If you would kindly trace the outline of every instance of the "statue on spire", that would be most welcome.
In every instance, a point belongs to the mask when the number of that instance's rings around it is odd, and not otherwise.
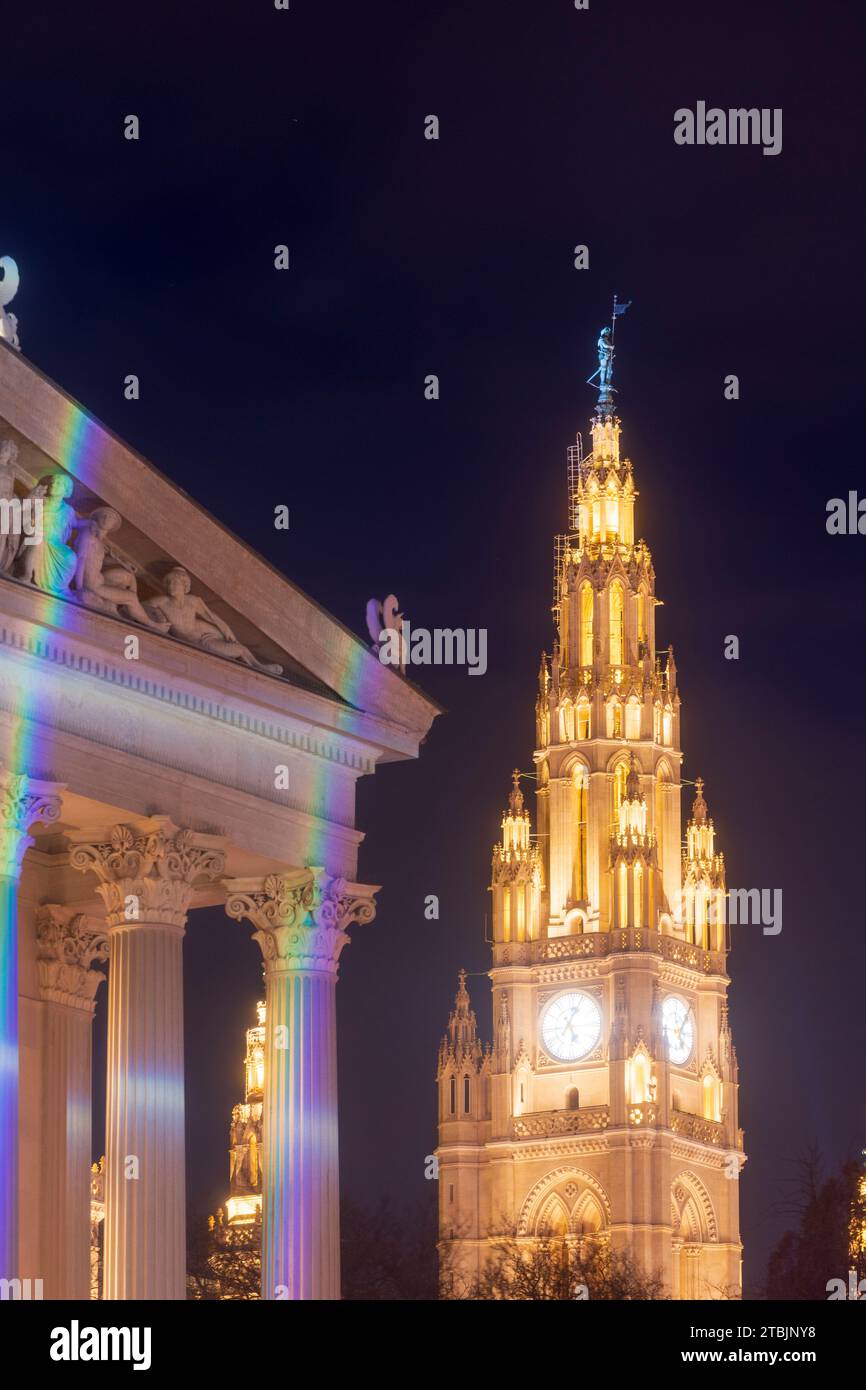
[[[598,378],[597,388],[599,393],[596,409],[599,417],[613,412],[614,404],[614,389],[612,385],[614,348],[614,336],[616,319],[624,313],[631,304],[631,300],[620,303],[615,295],[613,305],[611,326],[601,329],[597,343],[599,365],[586,384],[592,384]]]

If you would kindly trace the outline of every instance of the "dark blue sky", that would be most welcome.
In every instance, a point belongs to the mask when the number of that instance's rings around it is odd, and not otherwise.
[[[424,1157],[433,1145],[435,1055],[460,967],[483,972],[489,855],[514,764],[530,771],[537,654],[550,644],[551,535],[565,526],[565,448],[589,418],[595,340],[615,293],[634,302],[618,333],[619,408],[639,490],[638,529],[652,547],[660,596],[659,639],[676,647],[683,703],[684,777],[703,776],[731,884],[784,890],[783,934],[739,930],[729,965],[748,1162],[742,1191],[747,1280],[759,1278],[778,1224],[767,1218],[780,1170],[815,1136],[833,1163],[863,1144],[863,736],[865,538],[826,535],[826,499],[863,487],[862,47],[851,5],[640,3],[438,3],[434,6],[294,0],[287,14],[265,1],[120,7],[86,2],[73,8],[13,5],[4,25],[0,253],[16,256],[22,274],[16,309],[25,354],[359,634],[368,597],[394,590],[415,625],[489,629],[489,671],[482,679],[453,668],[424,672],[421,684],[446,707],[418,764],[388,767],[361,786],[362,878],[384,884],[378,919],[346,951],[339,990],[343,1183],[352,1195],[410,1200],[424,1192]],[[219,913],[195,917],[187,939],[190,1201],[211,1210],[225,1193],[228,1114],[240,1094],[242,1041],[259,987],[258,950]],[[783,153],[771,159],[755,148],[680,148],[673,143],[673,110],[696,103],[783,108]],[[471,978],[473,999],[489,1035],[488,984]],[[141,401],[123,401],[125,373],[141,376]],[[274,244],[290,245],[291,271],[273,270]],[[271,526],[278,501],[292,509],[288,534]],[[723,400],[723,377],[739,374],[741,400]],[[590,246],[590,270],[573,270],[574,244]],[[442,399],[424,401],[423,378],[438,373]],[[441,921],[424,921],[426,894],[440,895]],[[121,138],[126,114],[140,116],[140,141]],[[741,637],[740,661],[722,659],[727,633]],[[442,121],[438,144],[422,138],[427,113]]]

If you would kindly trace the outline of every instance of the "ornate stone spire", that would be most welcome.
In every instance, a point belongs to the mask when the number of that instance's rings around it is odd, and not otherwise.
[[[642,802],[644,799],[640,784],[640,777],[634,752],[632,751],[630,757],[630,769],[626,781],[626,799],[630,802]]]
[[[522,815],[524,810],[524,798],[519,786],[519,781],[520,773],[518,768],[514,768],[512,775],[512,790],[509,796],[509,807],[512,816]]]
[[[703,796],[704,780],[700,777],[698,777],[695,784],[697,793],[692,806],[692,820],[694,825],[703,825],[707,824],[709,818],[707,804]]]

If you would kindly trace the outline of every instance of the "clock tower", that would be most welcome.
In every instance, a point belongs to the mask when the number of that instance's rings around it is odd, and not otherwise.
[[[517,771],[491,861],[493,1042],[482,1047],[463,972],[437,1065],[440,1253],[469,1280],[480,1272],[498,1236],[592,1238],[629,1253],[648,1274],[659,1272],[674,1299],[740,1297],[739,1175],[745,1160],[738,1120],[737,1062],[728,1020],[724,864],[699,778],[682,842],[680,700],[673,649],[657,652],[655,574],[647,543],[635,537],[636,490],[631,462],[620,452],[620,428],[612,393],[613,332],[606,329],[599,343],[601,384],[587,455],[578,440],[568,451],[569,530],[555,539],[553,654],[542,656],[536,706],[536,826],[533,830]]]

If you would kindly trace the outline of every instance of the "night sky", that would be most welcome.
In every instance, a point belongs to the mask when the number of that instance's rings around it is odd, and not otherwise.
[[[360,878],[383,884],[377,920],[344,952],[339,990],[341,1150],[343,1189],[356,1199],[411,1203],[428,1193],[423,1160],[435,1144],[434,1062],[462,964],[485,1037],[491,1036],[485,922],[489,860],[514,764],[531,773],[538,653],[551,645],[552,534],[565,529],[565,447],[589,425],[596,340],[616,293],[634,304],[617,326],[619,409],[639,492],[637,530],[651,545],[657,576],[659,646],[674,642],[682,697],[683,777],[702,775],[731,885],[784,890],[782,935],[741,927],[728,965],[748,1164],[741,1183],[747,1287],[759,1281],[780,1222],[769,1214],[780,1174],[813,1138],[831,1166],[866,1143],[864,1026],[864,537],[826,534],[826,501],[863,488],[862,47],[853,5],[745,4],[591,2],[394,4],[293,0],[287,14],[267,0],[120,7],[85,2],[74,7],[13,5],[4,18],[0,253],[16,256],[22,279],[15,309],[25,355],[364,639],[366,599],[393,591],[415,626],[487,628],[490,664],[484,678],[453,667],[418,671],[415,679],[444,708],[417,763],[392,764],[359,785]],[[194,914],[186,947],[190,1207],[211,1212],[226,1196],[228,1115],[242,1095],[242,1041],[260,991],[260,951],[221,912]],[[697,103],[783,108],[783,149],[677,147],[672,113]],[[140,375],[141,400],[123,400],[123,377]],[[274,531],[275,504],[291,507],[291,530]],[[291,270],[273,269],[275,244],[290,246]],[[424,400],[426,374],[440,375],[441,400]],[[589,245],[590,270],[573,269],[574,245]],[[726,374],[740,376],[740,401],[723,399]],[[127,114],[140,116],[139,142],[122,138]],[[440,921],[424,920],[424,897],[440,896]],[[740,637],[740,661],[724,660],[725,635]],[[440,141],[424,140],[424,116],[440,118]]]

